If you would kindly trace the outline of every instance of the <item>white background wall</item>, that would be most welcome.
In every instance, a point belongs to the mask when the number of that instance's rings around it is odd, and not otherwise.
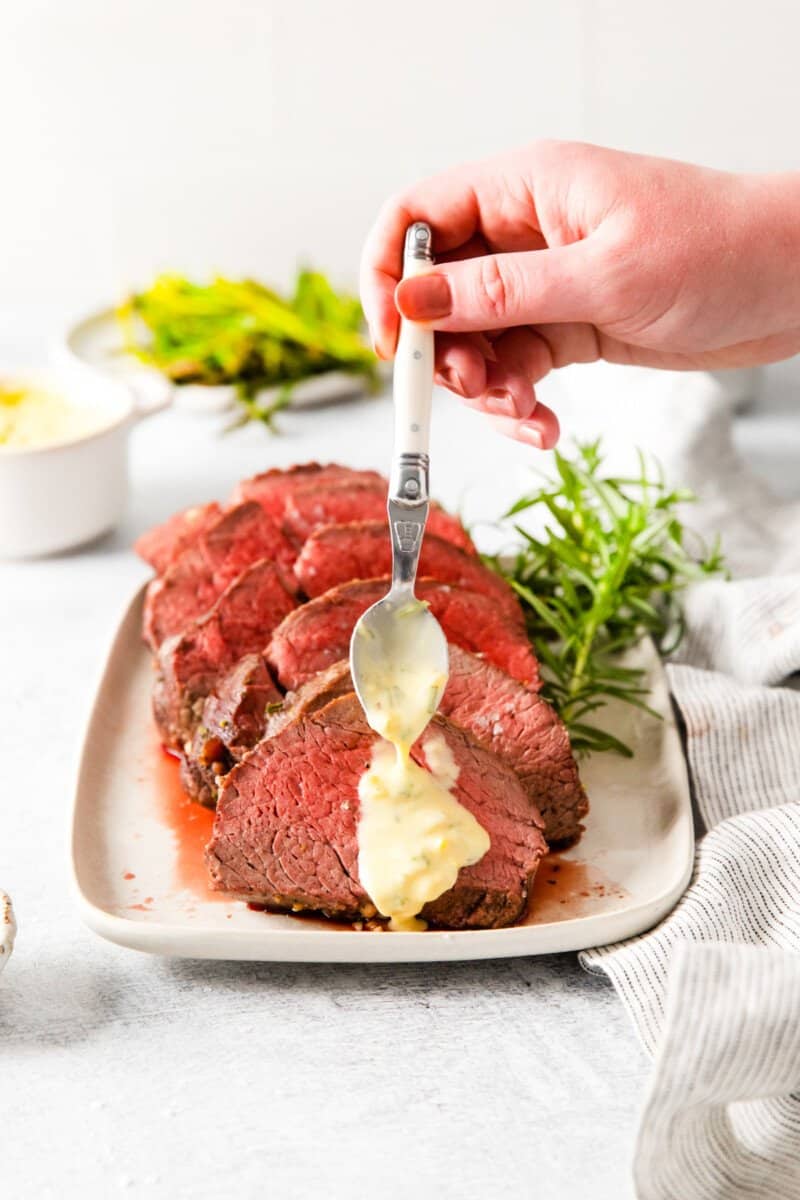
[[[421,174],[539,136],[575,137],[745,169],[800,167],[800,2],[787,0],[404,0],[0,0],[0,352],[21,323],[51,324],[167,267],[190,272],[247,272],[286,283],[298,258],[313,260],[344,281],[354,282],[361,238],[387,192]]]

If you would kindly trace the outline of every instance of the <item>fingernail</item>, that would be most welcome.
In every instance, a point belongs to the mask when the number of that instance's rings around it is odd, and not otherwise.
[[[449,282],[446,276],[434,273],[402,280],[395,291],[395,300],[398,308],[402,315],[411,320],[435,320],[449,315],[452,309],[452,300]]]
[[[438,373],[443,385],[448,389],[462,396],[466,395],[464,383],[455,369],[451,368],[445,368]]]
[[[488,412],[498,415],[513,417],[517,415],[517,411],[514,399],[510,393],[503,389],[491,389],[487,394],[483,405]]]
[[[517,436],[521,439],[531,444],[540,449],[543,449],[543,440],[541,431],[537,426],[522,421],[517,428]]]

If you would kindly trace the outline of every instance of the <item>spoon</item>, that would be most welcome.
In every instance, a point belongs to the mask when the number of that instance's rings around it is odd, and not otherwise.
[[[394,449],[387,506],[392,545],[392,578],[389,593],[361,616],[354,629],[350,649],[350,667],[354,687],[371,728],[394,744],[404,758],[429,722],[442,697],[448,674],[447,642],[440,625],[414,592],[420,550],[429,506],[429,438],[434,366],[434,331],[402,319],[394,367],[393,392],[395,415]],[[430,226],[418,221],[406,230],[403,266],[404,277],[425,273],[433,264]]]

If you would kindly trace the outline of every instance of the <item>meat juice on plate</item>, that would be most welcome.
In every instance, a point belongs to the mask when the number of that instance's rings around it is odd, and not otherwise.
[[[446,683],[434,648],[427,654],[425,605],[415,600],[402,609],[394,625],[400,632],[388,642],[360,648],[365,671],[361,685],[366,719],[381,739],[374,746],[370,766],[359,781],[360,817],[358,832],[360,881],[381,914],[390,918],[390,928],[396,931],[414,931],[426,928],[418,915],[427,902],[434,900],[452,887],[462,867],[479,861],[490,847],[489,835],[453,793],[459,770],[442,734],[433,731],[422,743],[428,771],[411,759],[410,749],[430,723]],[[369,638],[368,630],[361,630],[359,636]]]

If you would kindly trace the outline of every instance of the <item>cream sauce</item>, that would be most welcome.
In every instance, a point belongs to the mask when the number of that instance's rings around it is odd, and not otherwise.
[[[437,898],[453,886],[462,867],[478,861],[490,847],[489,836],[472,814],[458,802],[452,792],[458,776],[458,767],[441,733],[432,733],[423,744],[430,771],[426,770],[382,740],[375,743],[371,764],[360,780],[359,878],[381,914],[390,917],[390,928],[397,931],[425,930],[425,922],[416,918],[426,903]]]
[[[397,635],[360,648],[361,691],[366,717],[371,727],[385,739],[375,743],[371,763],[359,781],[360,817],[358,832],[360,881],[381,914],[390,918],[390,928],[396,931],[422,930],[427,926],[416,917],[425,905],[452,887],[461,868],[481,859],[491,844],[487,833],[469,811],[460,804],[453,793],[458,775],[457,765],[441,733],[431,733],[423,744],[428,771],[410,759],[410,749],[431,721],[447,681],[442,671],[441,635],[421,603],[414,601],[399,612],[392,623]]]
[[[63,397],[44,388],[0,383],[0,447],[19,448],[33,447],[71,440],[93,431],[103,425],[103,415],[97,411],[71,404]]]

